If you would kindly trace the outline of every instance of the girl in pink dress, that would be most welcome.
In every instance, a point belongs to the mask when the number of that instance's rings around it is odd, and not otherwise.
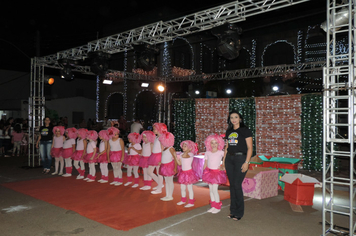
[[[204,143],[206,148],[204,168],[202,179],[205,182],[209,184],[210,198],[210,202],[211,208],[207,211],[215,214],[220,212],[221,207],[222,203],[220,201],[220,197],[218,191],[218,185],[227,183],[227,177],[225,172],[221,168],[221,162],[224,156],[224,151],[221,150],[224,148],[224,141],[222,137],[216,134],[215,135],[211,135],[207,137]]]
[[[176,204],[178,205],[182,205],[186,203],[186,189],[188,189],[189,197],[188,203],[184,207],[188,208],[194,206],[195,198],[194,200],[193,184],[199,181],[199,177],[197,173],[192,169],[192,164],[194,156],[197,152],[198,151],[197,146],[194,142],[189,140],[184,140],[186,141],[181,142],[180,146],[181,146],[183,153],[180,154],[180,159],[176,160],[179,166],[180,164],[182,168],[182,169],[178,174],[178,181],[181,185],[181,201]]]
[[[143,171],[144,186],[139,189],[142,190],[150,190],[151,188],[152,179],[148,174],[148,159],[152,153],[153,144],[155,139],[155,135],[152,131],[146,130],[148,131],[143,131],[141,135],[141,139],[143,140],[142,147],[141,157],[139,163],[139,167],[141,167]]]
[[[76,168],[79,174],[77,177],[77,179],[84,179],[85,170],[84,157],[86,154],[87,143],[86,138],[88,130],[84,128],[82,128],[77,130],[76,150],[75,151],[72,156],[73,162],[74,167]]]
[[[129,143],[130,142],[128,150],[128,159],[126,165],[127,163],[127,181],[124,186],[129,186],[132,182],[132,172],[133,172],[135,179],[134,185],[131,187],[134,188],[138,187],[139,183],[139,176],[138,172],[140,155],[142,151],[141,142],[141,138],[140,134],[136,133],[130,133],[128,136]]]
[[[84,180],[86,180],[88,182],[94,182],[96,177],[96,171],[95,167],[96,159],[97,147],[96,147],[98,136],[97,132],[94,130],[89,130],[87,133],[87,138],[88,142],[87,144],[86,155],[83,161],[89,164],[89,174],[86,179],[85,177]]]
[[[166,196],[160,199],[163,201],[172,201],[173,199],[173,193],[174,187],[173,178],[177,170],[177,166],[175,160],[177,159],[175,149],[173,148],[174,142],[174,137],[172,133],[168,132],[164,132],[164,133],[160,135],[159,140],[160,142],[164,148],[162,152],[161,165],[160,163],[159,174],[163,176],[164,176],[166,187]]]
[[[114,179],[115,180],[109,184],[112,185],[118,186],[122,184],[123,183],[122,174],[122,170],[121,170],[123,159],[124,161],[125,149],[124,142],[119,136],[120,130],[114,127],[109,127],[111,128],[108,128],[109,137],[110,137],[108,144],[107,155],[109,155],[110,162],[113,168]]]
[[[77,131],[74,127],[72,128],[67,128],[65,132],[65,136],[66,138],[64,142],[63,147],[62,155],[64,159],[65,163],[66,174],[63,175],[63,177],[68,177],[72,176],[72,160],[71,158],[74,152],[75,152],[76,146],[75,148],[76,143],[75,139],[77,138]]]
[[[107,183],[108,181],[108,165],[109,159],[107,153],[108,142],[110,138],[109,139],[109,134],[107,130],[101,130],[98,135],[99,135],[99,138],[101,141],[99,145],[99,153],[98,153],[96,158],[98,163],[100,163],[101,177],[101,179],[97,181],[100,183]]]
[[[54,134],[52,143],[51,152],[51,156],[55,158],[55,172],[52,173],[52,175],[56,175],[57,174],[61,175],[63,174],[64,162],[62,155],[63,144],[65,140],[64,134],[65,130],[64,126],[55,126],[53,129],[53,134]]]
[[[163,123],[154,123],[153,126],[153,133],[157,136],[154,141],[152,151],[152,153],[148,160],[148,166],[149,164],[148,170],[148,174],[157,184],[157,185],[152,192],[151,190],[151,194],[158,194],[162,193],[163,183],[163,176],[159,174],[159,166],[161,162],[162,150],[163,148],[159,140],[160,135],[166,132],[167,132],[167,126]],[[155,168],[157,174],[158,175],[154,174],[154,172]]]

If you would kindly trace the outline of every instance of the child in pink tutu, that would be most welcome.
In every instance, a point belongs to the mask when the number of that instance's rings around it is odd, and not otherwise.
[[[87,143],[86,138],[88,130],[84,128],[82,128],[77,130],[76,150],[75,151],[72,156],[73,162],[74,167],[76,168],[79,174],[77,177],[77,179],[84,179],[85,170],[84,157],[86,154]]]
[[[71,158],[76,149],[75,144],[76,146],[76,142],[75,140],[77,137],[77,130],[73,127],[71,128],[67,128],[65,132],[65,136],[66,138],[64,142],[63,147],[62,155],[64,159],[65,163],[66,174],[63,175],[63,177],[68,177],[72,176],[72,160]]]
[[[101,177],[101,179],[97,181],[100,183],[107,183],[108,181],[108,167],[109,159],[107,153],[108,142],[110,138],[107,130],[101,130],[98,135],[100,140],[101,140],[99,146],[99,153],[98,153],[96,158],[98,163],[100,163]]]
[[[176,172],[177,168],[177,166],[175,160],[177,159],[175,149],[173,148],[174,142],[174,137],[172,133],[168,132],[164,132],[164,133],[160,135],[159,140],[162,145],[164,148],[162,152],[161,164],[159,170],[159,174],[163,176],[165,180],[166,188],[166,196],[160,199],[163,201],[172,201],[173,199],[173,193],[174,187],[173,178]]]
[[[188,189],[189,197],[188,203],[184,207],[188,208],[194,206],[195,198],[194,200],[193,184],[199,181],[199,177],[197,173],[192,169],[192,164],[194,156],[197,152],[198,151],[197,146],[194,142],[189,140],[184,140],[186,141],[181,142],[180,146],[182,149],[183,153],[180,154],[180,159],[175,161],[177,161],[178,165],[181,165],[182,169],[178,174],[178,181],[181,185],[181,201],[177,203],[177,205],[181,205],[185,204],[187,199],[186,196],[186,189]]]
[[[83,161],[89,164],[89,175],[87,176],[88,177],[83,179],[89,182],[94,182],[96,177],[96,171],[95,167],[96,159],[97,148],[96,147],[98,136],[97,132],[94,130],[89,130],[87,133],[87,138],[88,142],[87,144],[86,155]]]
[[[131,133],[128,135],[128,139],[130,143],[129,145],[128,152],[129,156],[126,165],[127,163],[127,181],[124,186],[129,186],[132,182],[132,172],[133,172],[135,179],[134,185],[131,187],[134,188],[138,187],[139,183],[139,176],[138,172],[140,155],[142,151],[141,142],[141,138],[140,134],[136,133]]]
[[[107,154],[109,155],[110,162],[113,168],[114,179],[115,180],[109,184],[112,185],[118,186],[122,184],[123,183],[122,176],[122,172],[121,168],[123,160],[124,160],[125,150],[124,142],[119,136],[120,130],[114,127],[109,127],[111,128],[108,128],[109,137],[110,137],[108,144]]]
[[[152,149],[152,153],[148,160],[148,175],[157,183],[157,187],[153,188],[155,190],[150,192],[153,194],[158,194],[162,193],[163,183],[163,176],[159,174],[159,166],[161,162],[162,152],[163,147],[162,146],[159,140],[159,138],[163,133],[167,132],[167,126],[163,123],[154,123],[153,126],[153,133],[157,136],[154,141]],[[154,174],[154,172],[155,168],[157,174],[158,175]]]
[[[152,131],[146,130],[148,131],[143,131],[141,135],[141,139],[143,140],[142,147],[141,157],[139,163],[139,167],[141,167],[143,171],[144,186],[139,189],[142,190],[150,190],[151,188],[152,179],[148,174],[148,159],[152,153],[153,144],[155,140],[155,135]]]
[[[207,137],[204,143],[206,148],[204,168],[202,179],[205,182],[209,184],[210,197],[210,201],[211,207],[208,211],[214,214],[220,212],[221,207],[222,203],[220,201],[220,197],[218,191],[218,185],[227,183],[227,177],[225,173],[221,168],[221,162],[224,156],[224,151],[221,150],[224,148],[224,141],[222,137],[216,134],[215,135],[211,135]]]
[[[64,161],[62,155],[63,144],[65,140],[64,134],[65,130],[64,126],[56,126],[54,127],[53,128],[53,133],[54,133],[51,150],[51,156],[54,157],[55,157],[55,172],[52,173],[52,175],[57,175],[55,174],[63,175]]]

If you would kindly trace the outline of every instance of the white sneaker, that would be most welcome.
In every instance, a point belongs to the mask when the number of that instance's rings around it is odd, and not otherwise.
[[[108,183],[108,181],[107,180],[103,180],[99,183]]]
[[[214,209],[217,209],[213,207],[212,207],[206,212],[210,212],[210,213],[214,211]]]
[[[57,175],[58,173],[59,172],[54,172],[50,175]]]
[[[133,182],[128,182],[123,185],[126,186],[127,186],[131,184]]]
[[[84,176],[78,175],[76,179],[84,179]]]
[[[140,185],[136,184],[135,184],[131,187],[134,188],[136,188]]]
[[[195,206],[194,205],[194,204],[188,204],[183,207],[188,208]]]
[[[145,187],[141,187],[140,190],[150,190],[152,188],[149,186],[143,186]]]
[[[186,203],[181,201],[176,204],[178,205],[184,205]]]
[[[99,179],[97,182],[101,183],[105,180],[102,179]]]
[[[62,177],[68,177],[73,176],[71,174],[67,173],[65,174],[63,174]]]
[[[64,174],[62,173],[57,174],[60,175],[60,176]]]
[[[118,183],[117,181],[114,181],[110,183],[110,185],[114,185]]]
[[[155,190],[158,189],[158,186],[154,187],[151,189]],[[161,189],[165,186],[163,184]]]
[[[218,209],[214,208],[213,211],[210,212],[213,214],[215,214],[220,212],[220,209]]]
[[[167,197],[160,198],[160,200],[165,201],[172,201],[173,199],[173,197],[169,197],[165,196]]]
[[[86,177],[87,178],[83,178],[84,181],[86,181],[90,179]]]
[[[88,179],[87,182],[94,182],[94,180],[92,179]]]
[[[153,191],[151,191],[151,194],[161,194],[162,192],[162,190],[157,190],[157,189]]]
[[[117,182],[113,185],[115,186],[119,186],[123,184],[122,182]]]

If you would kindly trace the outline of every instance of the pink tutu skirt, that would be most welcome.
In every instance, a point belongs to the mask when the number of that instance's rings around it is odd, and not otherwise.
[[[83,160],[81,158],[83,154],[84,150],[76,150],[72,155],[72,159],[78,161]]]
[[[123,151],[110,151],[109,158],[110,156],[110,161],[113,162],[121,162],[122,152]]]
[[[70,158],[72,156],[73,152],[73,148],[67,148],[62,150],[62,155],[64,159]]]
[[[96,156],[94,156],[94,157],[91,161],[91,159],[93,155],[93,153],[89,153],[85,155],[84,158],[84,162],[87,163],[96,163],[97,161]]]
[[[139,167],[146,168],[148,168],[148,162],[149,156],[145,157],[146,156],[141,156],[140,160],[139,161]]]
[[[184,171],[183,170],[179,172],[178,177],[177,183],[188,185],[186,184],[193,184],[199,181],[200,178],[199,177],[197,173],[191,169],[190,170]]]
[[[223,171],[219,169],[213,169],[205,168],[202,176],[202,180],[206,183],[211,184],[225,184],[227,181],[227,177],[225,171]]]
[[[130,166],[139,166],[140,155],[129,155],[128,162],[129,163],[124,163]]]
[[[62,157],[62,148],[54,148],[54,146],[51,150],[51,156],[57,158]]]
[[[152,153],[150,157],[148,159],[148,165],[151,166],[158,166],[161,161],[161,159],[162,153]]]
[[[163,164],[161,164],[159,170],[159,174],[163,176],[174,176],[175,174],[175,169],[174,171],[175,166],[175,162],[173,161],[171,161],[171,162]]]
[[[99,156],[99,152],[96,156],[96,159],[98,163],[108,163],[107,153],[105,152]]]

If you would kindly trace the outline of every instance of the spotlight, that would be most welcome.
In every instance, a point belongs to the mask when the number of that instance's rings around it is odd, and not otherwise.
[[[157,87],[160,92],[162,92],[166,89],[165,88],[164,86],[160,84],[161,85],[157,85],[159,86]]]
[[[110,85],[114,82],[112,80],[104,79],[103,82],[103,84],[107,84]]]
[[[156,57],[155,55],[158,51],[158,49],[148,44],[143,44],[139,45],[134,45],[134,49],[136,53],[138,53],[139,56],[138,57],[137,64],[138,62],[138,67],[144,70],[145,71],[150,71],[155,67],[156,63]]]
[[[226,88],[226,94],[231,94],[232,92],[232,90],[228,88],[227,90]]]
[[[107,60],[110,58],[110,54],[99,51],[95,52],[92,52],[88,54],[89,58],[91,59],[90,62],[90,70],[95,74],[100,76],[104,76],[109,67]]]
[[[218,43],[217,47],[218,55],[225,58],[229,60],[233,60],[239,56],[239,52],[241,48],[241,41],[239,35],[241,34],[242,30],[241,28],[233,24],[228,23],[221,26],[212,29],[211,33],[217,37],[218,37]]]
[[[46,77],[45,80],[45,84],[51,85],[54,84],[54,78],[51,77],[51,78]]]
[[[149,85],[149,83],[141,83],[141,87],[143,87],[147,88]]]
[[[335,19],[333,19],[333,16],[330,16],[329,23],[329,27],[331,28],[331,32],[336,31],[337,31],[342,27],[334,28],[333,30],[333,27],[335,27],[343,25],[347,23],[349,19],[349,12],[348,8],[342,7],[335,15]],[[320,28],[324,30],[326,33],[327,29],[327,21],[323,21],[325,22],[321,23]],[[335,26],[333,26],[333,20],[335,20]]]
[[[199,90],[195,90],[195,94],[198,95],[200,94],[200,91]]]
[[[279,91],[279,87],[275,85],[276,86],[272,86],[272,90],[275,92],[278,92]]]
[[[63,66],[62,67],[62,69],[60,71],[61,79],[67,80],[68,81],[72,81],[74,78],[74,74],[72,72],[71,65],[77,64],[76,63],[76,62],[72,60],[66,59],[62,59],[58,60],[59,65]]]

